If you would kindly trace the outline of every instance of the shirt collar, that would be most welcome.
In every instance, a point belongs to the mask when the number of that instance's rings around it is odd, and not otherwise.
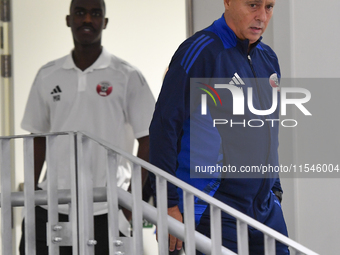
[[[102,69],[106,68],[110,65],[111,59],[110,53],[103,47],[102,50],[102,52],[98,58],[91,66],[87,68],[84,72],[90,72],[96,69]],[[69,55],[67,55],[66,59],[62,67],[65,69],[79,69],[75,64],[73,60],[72,54],[72,50]]]

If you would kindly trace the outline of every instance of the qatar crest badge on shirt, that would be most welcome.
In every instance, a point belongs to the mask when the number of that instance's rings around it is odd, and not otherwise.
[[[278,91],[280,91],[280,87],[279,80],[277,73],[273,73],[270,77],[269,80],[269,84],[270,84],[272,88],[278,88]]]
[[[103,81],[98,84],[96,89],[98,94],[103,97],[109,96],[111,93],[113,88],[112,87],[110,83],[106,81]]]

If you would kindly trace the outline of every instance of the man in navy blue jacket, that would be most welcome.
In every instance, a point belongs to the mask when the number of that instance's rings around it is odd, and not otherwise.
[[[245,105],[241,115],[234,115],[233,97],[234,93],[243,95],[246,103],[251,88],[252,105],[255,109],[263,111],[272,108],[273,89],[269,78],[275,81],[281,76],[277,57],[270,47],[261,42],[261,36],[265,30],[272,15],[275,0],[224,0],[225,13],[209,27],[197,33],[182,43],[172,59],[159,96],[150,129],[150,162],[160,168],[274,229],[287,236],[287,231],[281,208],[282,190],[277,173],[256,173],[234,176],[230,173],[215,173],[211,175],[203,172],[208,166],[231,167],[237,171],[247,169],[259,169],[264,166],[278,167],[278,124],[274,120],[279,120],[279,108],[264,116],[258,116]],[[222,231],[223,245],[237,253],[236,220],[226,213],[222,213]],[[168,214],[182,222],[183,206],[183,193],[175,185],[168,183]],[[210,222],[209,207],[205,202],[195,199],[196,230],[210,237]],[[263,254],[263,234],[254,228],[248,227],[250,254]],[[169,252],[182,249],[182,241],[170,235]],[[216,78],[224,78],[230,89],[217,89],[215,85]],[[277,242],[276,246],[277,254],[289,254],[288,247]],[[211,94],[203,108],[202,96],[204,90]],[[224,120],[227,125],[215,124],[217,119]],[[197,81],[192,78],[201,78],[204,82]]]

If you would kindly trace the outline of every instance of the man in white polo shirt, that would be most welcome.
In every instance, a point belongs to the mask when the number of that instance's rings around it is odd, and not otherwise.
[[[107,52],[101,45],[102,30],[106,28],[109,19],[105,18],[105,4],[103,0],[71,0],[70,13],[67,17],[67,26],[71,28],[75,47],[69,55],[46,64],[39,71],[31,89],[22,123],[22,128],[33,133],[59,132],[66,131],[85,131],[107,141],[111,144],[132,153],[134,139],[138,139],[139,145],[137,156],[148,161],[149,141],[148,130],[154,107],[154,98],[145,80],[140,72],[129,64]],[[95,248],[95,254],[108,254],[107,219],[106,215],[107,209],[106,203],[96,203],[94,208],[95,214],[95,238],[98,242]],[[57,144],[58,170],[58,189],[64,189],[70,188],[69,147],[67,137],[59,139]],[[93,144],[92,153],[92,161],[93,181],[95,187],[104,187],[106,183],[104,159],[104,154],[97,145]],[[36,207],[37,239],[37,255],[48,254],[48,248],[46,244],[46,231],[47,211],[40,207]],[[35,155],[35,179],[37,183],[45,157],[45,138],[36,138],[34,143]],[[131,173],[131,167],[127,162],[120,160],[117,165],[118,171],[118,186],[126,190],[129,186]],[[59,206],[59,221],[67,221],[68,205]],[[72,249],[68,247],[60,247],[61,255],[72,254]],[[25,254],[24,247],[24,230],[20,246],[20,255]],[[45,179],[37,188],[46,189],[47,184]]]

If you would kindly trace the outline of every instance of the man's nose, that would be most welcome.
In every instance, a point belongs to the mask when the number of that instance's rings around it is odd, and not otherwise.
[[[90,13],[86,13],[84,19],[84,23],[92,23],[92,17]]]
[[[265,6],[264,8],[260,8],[258,11],[256,16],[255,19],[259,21],[264,22],[267,20],[267,14]]]

